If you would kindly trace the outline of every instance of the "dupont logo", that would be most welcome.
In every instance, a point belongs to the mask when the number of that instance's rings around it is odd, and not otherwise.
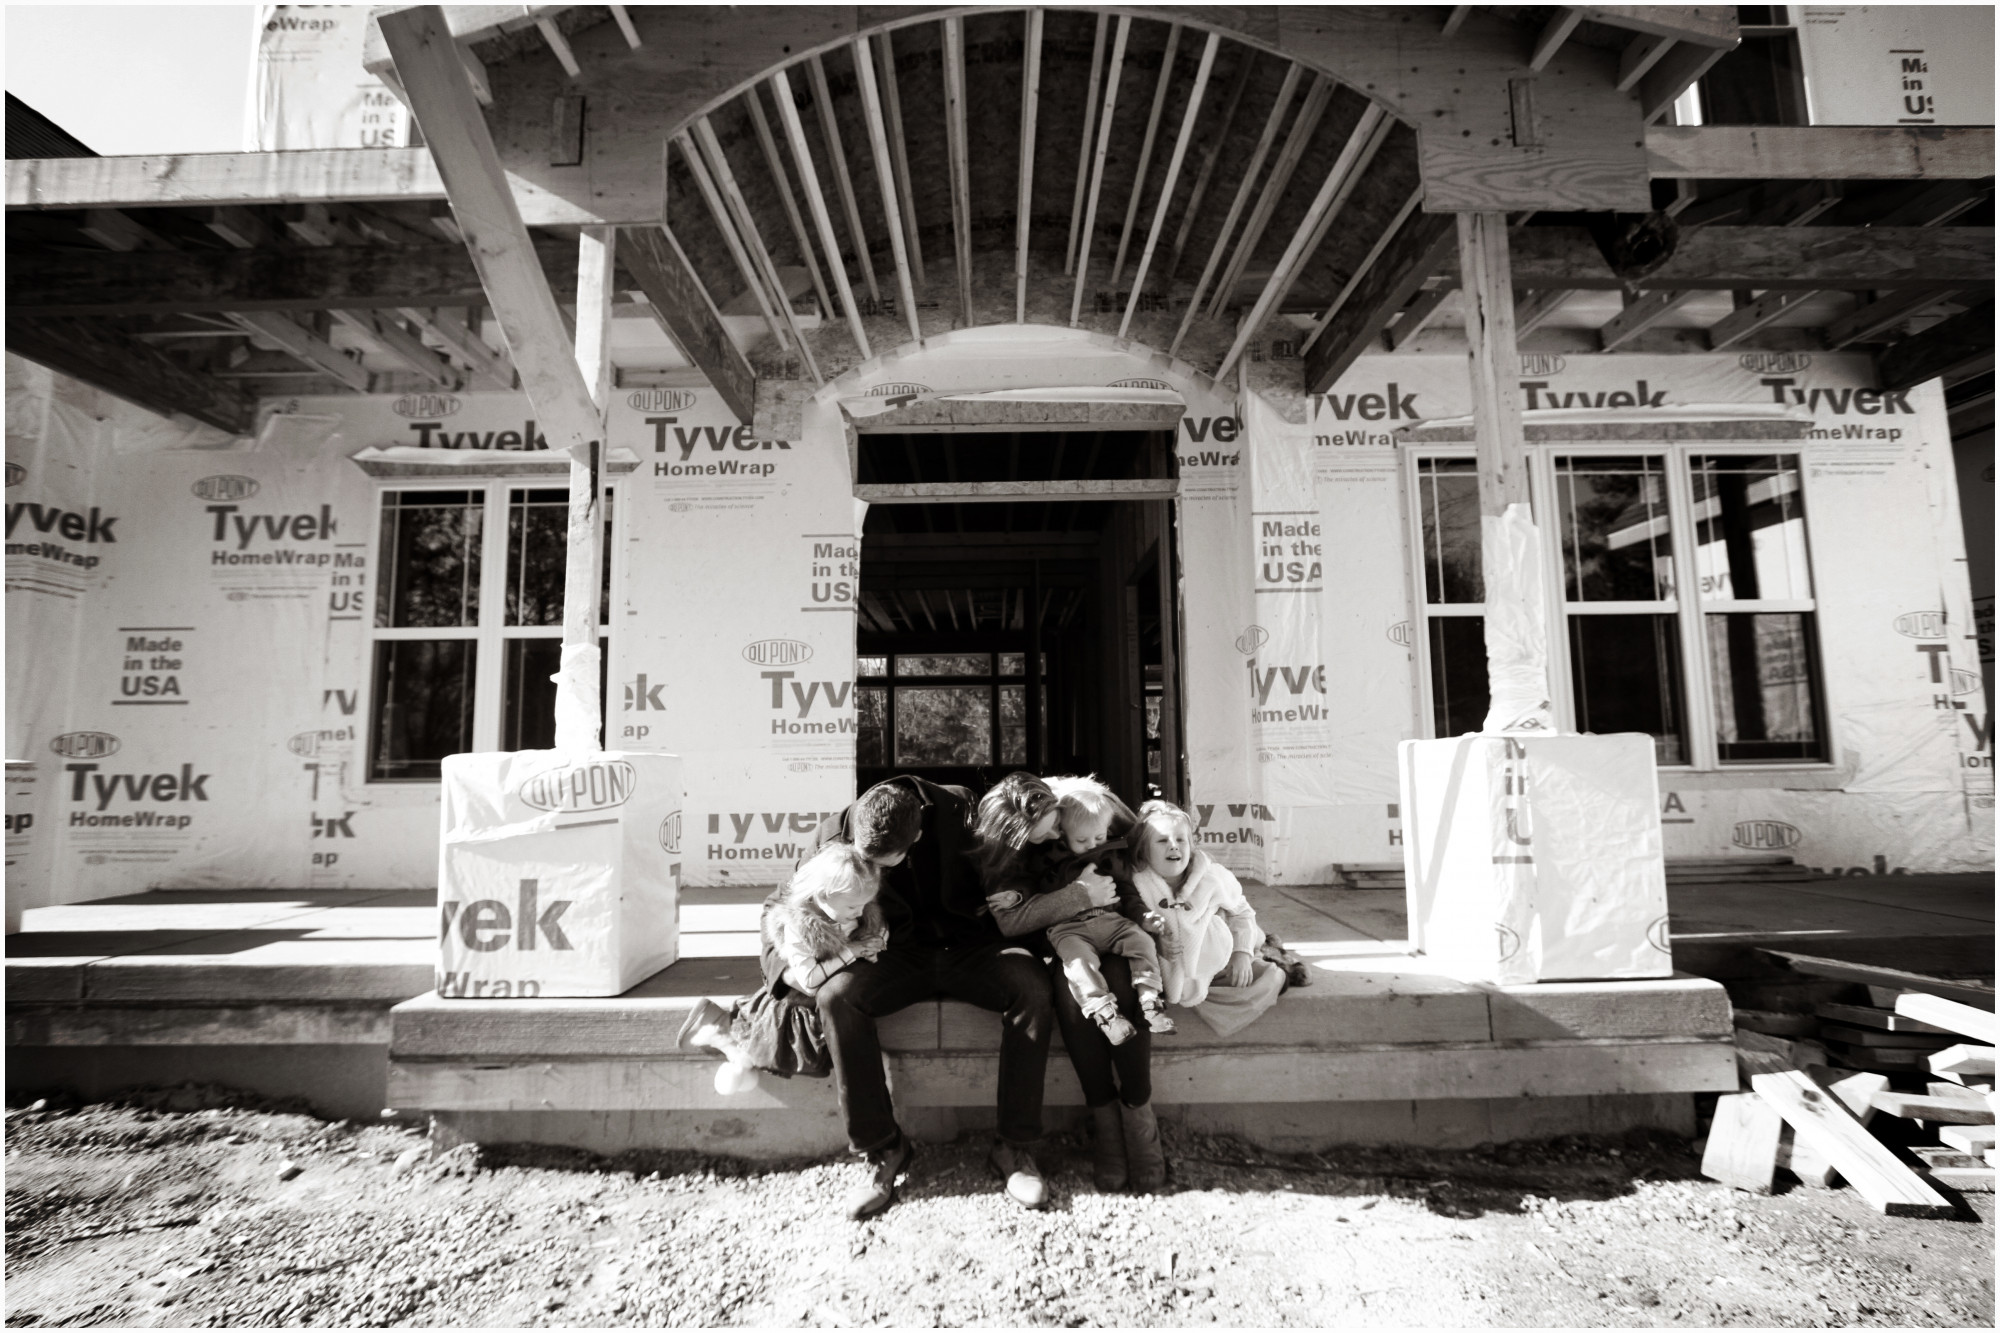
[[[1751,373],[1761,375],[1798,374],[1806,370],[1812,365],[1812,355],[1800,352],[1752,352],[1739,357],[1739,366]]]
[[[1391,625],[1387,631],[1387,637],[1391,642],[1403,647],[1409,647],[1412,641],[1413,627],[1411,621],[1401,621]]]
[[[121,739],[109,733],[90,731],[78,731],[55,736],[50,742],[50,751],[62,757],[76,759],[90,759],[106,757],[117,753],[121,747]]]
[[[289,738],[286,745],[289,752],[302,758],[316,758],[328,747],[356,739],[353,727],[341,727],[301,732]]]
[[[628,761],[617,760],[586,762],[535,775],[524,781],[518,792],[519,799],[532,808],[550,812],[579,813],[618,807],[628,801],[636,787],[636,770]]]
[[[1122,379],[1111,383],[1108,387],[1155,390],[1166,391],[1172,391],[1173,386],[1167,382],[1161,380],[1143,377]]]
[[[1952,691],[1954,695],[1967,695],[1979,692],[1982,687],[1980,673],[1952,666],[1950,672]]]
[[[794,761],[787,765],[789,771],[800,773],[811,772],[813,765],[805,761]]]
[[[1498,961],[1504,962],[1513,958],[1520,950],[1522,941],[1520,934],[1502,922],[1494,922],[1494,928],[1496,935],[1496,949]]]
[[[462,407],[462,401],[454,395],[435,393],[417,393],[400,396],[392,405],[392,410],[398,415],[411,420],[436,420],[456,414]]]
[[[1566,367],[1566,360],[1558,354],[1523,354],[1520,358],[1522,375],[1529,377],[1553,376],[1562,373]]]
[[[215,475],[199,479],[191,485],[190,491],[196,498],[206,501],[237,501],[249,498],[257,494],[261,485],[256,479],[238,475]]]
[[[1655,919],[1647,928],[1646,937],[1650,946],[1662,954],[1671,954],[1671,943],[1669,927],[1670,918],[1664,915]]]
[[[1897,633],[1915,639],[1941,639],[1946,637],[1946,616],[1944,612],[1935,610],[1905,613],[1896,617],[1891,624]]]
[[[26,479],[27,471],[23,465],[8,460],[6,464],[6,486],[11,487],[19,484]]]
[[[680,854],[683,816],[682,812],[677,810],[664,817],[659,828],[659,838],[663,851],[670,855]]]
[[[788,666],[801,664],[811,660],[813,653],[812,646],[804,642],[785,639],[773,639],[754,642],[746,646],[742,653],[744,660],[752,664],[762,666]]]
[[[654,388],[635,391],[628,396],[628,404],[632,409],[645,413],[674,413],[690,410],[696,405],[697,395],[689,389]]]
[[[932,392],[930,386],[908,382],[892,382],[873,386],[866,391],[866,396],[892,398],[911,398]]]
[[[1263,627],[1253,624],[1246,628],[1234,641],[1237,651],[1246,655],[1254,654],[1270,639],[1269,633]]]
[[[1752,820],[1736,823],[1731,840],[1735,846],[1749,850],[1763,851],[1788,849],[1798,845],[1802,837],[1799,829],[1785,822],[1770,820]]]

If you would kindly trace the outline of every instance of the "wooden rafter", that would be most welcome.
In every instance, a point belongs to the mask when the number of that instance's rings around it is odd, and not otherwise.
[[[1858,305],[1856,309],[1827,325],[1822,335],[1827,350],[1838,350],[1854,343],[1875,340],[1952,295],[1950,292],[1920,290],[1885,294],[1881,298]]]
[[[544,17],[536,19],[536,27],[568,77],[574,79],[580,76],[581,68],[566,38],[552,19]]]
[[[1130,16],[1120,15],[1104,84],[1103,103],[1098,114],[1098,137],[1092,158],[1089,188],[1078,242],[1070,326],[1075,328],[1080,320],[1083,295],[1087,280],[1089,255],[1117,98],[1119,79],[1131,24]]]
[[[969,327],[975,323],[972,288],[972,215],[971,211],[963,20],[949,17],[943,21],[942,52],[945,94],[945,129],[947,138],[949,187],[953,204],[953,231],[962,325]]]
[[[921,341],[922,334],[901,222],[901,215],[891,163],[884,117],[878,94],[868,39],[860,37],[854,46],[854,59],[863,111],[891,244],[892,258],[898,284],[899,300],[913,341]]]
[[[1884,389],[1903,389],[1936,377],[1952,381],[1992,370],[1994,362],[1994,305],[1990,299],[1895,344],[1882,353],[1878,367]]]
[[[514,372],[504,353],[494,349],[481,338],[458,312],[450,308],[405,307],[400,313],[448,347],[468,365],[475,379],[484,381],[483,387],[506,389],[513,387]]]
[[[1084,103],[1084,118],[1065,261],[1064,276],[1070,276],[1074,271],[1088,183],[1090,178],[1098,100],[1109,20],[1109,14],[1099,13],[1097,17],[1089,78]]]
[[[1569,298],[1572,292],[1559,288],[1533,290],[1520,294],[1515,302],[1515,321],[1517,337],[1524,337],[1549,319]]]
[[[801,176],[802,187],[831,270],[838,294],[859,354],[864,361],[872,355],[835,235],[823,193],[820,187],[786,72],[781,69],[772,73],[770,80],[776,105]]]
[[[1447,39],[1453,37],[1463,25],[1470,14],[1472,5],[1456,5],[1450,7],[1442,26],[1441,35]]]
[[[1219,318],[1248,267],[1270,221],[1333,95],[1333,84],[1322,75],[1315,75],[1311,86],[1244,227],[1233,254],[1218,279],[1208,311],[1211,318]]]
[[[694,123],[694,137],[748,252],[769,291],[772,302],[780,313],[793,341],[797,344],[809,374],[816,385],[824,382],[811,348],[800,327],[782,278],[762,238],[754,217],[739,187],[727,158],[708,118],[702,117]]]
[[[1170,24],[1154,95],[1150,108],[1111,275],[1111,284],[1115,289],[1122,278],[1127,252],[1143,194],[1160,123],[1173,78],[1174,62],[1182,32],[1182,26],[1177,22]]]
[[[1371,344],[1391,319],[1405,307],[1427,276],[1445,267],[1457,238],[1452,215],[1423,213],[1412,208],[1384,243],[1372,252],[1370,264],[1359,271],[1349,290],[1339,298],[1334,314],[1322,324],[1305,355],[1305,391],[1324,392]]]
[[[5,325],[7,350],[161,415],[183,414],[235,434],[247,434],[253,426],[254,400],[235,384],[191,370],[159,348],[126,335],[100,321],[62,318],[22,318],[10,312]]]
[[[721,316],[677,239],[665,226],[624,229],[617,258],[647,298],[654,317],[690,363],[703,374],[740,423],[750,424],[755,412],[755,372],[729,335]]]
[[[355,391],[366,393],[370,386],[370,374],[359,362],[283,313],[266,311],[234,312],[230,318],[247,330],[268,340],[313,369],[331,376]]]
[[[1429,324],[1452,293],[1459,289],[1457,277],[1432,278],[1433,284],[1422,291],[1384,333],[1390,351],[1404,350]]]
[[[1119,337],[1125,337],[1142,295],[1148,267],[1152,260],[1200,109],[1220,40],[1218,34],[1210,33],[1206,40],[1181,124],[1163,181],[1150,229],[1135,271],[1130,295],[1119,329]]]
[[[1628,343],[1695,295],[1691,290],[1647,292],[1630,301],[1598,330],[1600,346],[1603,351],[1614,351]]]
[[[774,303],[785,304],[783,291],[774,294],[767,290],[767,281],[739,230],[704,158],[689,132],[684,131],[671,141],[679,150],[746,287],[756,301],[774,341],[782,348],[788,348],[789,341]]]
[[[1641,34],[1633,39],[1621,54],[1616,86],[1621,93],[1631,91],[1676,42],[1674,37]]]
[[[853,186],[840,130],[821,55],[814,53],[805,63],[820,127],[836,189],[841,201],[856,255],[856,262],[862,274],[872,302],[879,306],[881,298],[867,238]]]
[[[629,16],[626,5],[610,5],[608,8],[629,48],[635,50],[641,48],[642,42]]]
[[[917,286],[921,290],[928,292],[928,281],[914,199],[901,107],[900,94],[890,31],[879,34],[879,81],[884,101],[889,139],[902,212],[906,243]]]
[[[793,233],[795,243],[808,270],[822,312],[830,317],[834,311],[834,305],[816,254],[799,211],[784,165],[762,105],[762,95],[755,86],[744,94],[752,123],[783,210]]]
[[[1016,322],[1025,322],[1029,273],[1028,251],[1032,210],[1034,162],[1040,87],[1045,11],[1039,7],[1027,11],[1025,24],[1019,166],[1016,202],[1016,244],[1015,248]]]
[[[1175,238],[1169,259],[1162,271],[1163,280],[1170,283],[1177,272],[1186,243],[1203,202],[1223,145],[1233,128],[1236,114],[1256,64],[1256,52],[1246,49],[1240,57],[1236,74],[1217,129],[1211,136]]]
[[[1645,138],[1650,173],[1657,178],[1764,180],[1793,179],[1816,180],[1972,180],[1995,175],[1994,128],[1988,127],[1786,126],[1729,126],[1665,127],[1648,127]]]
[[[1538,72],[1544,69],[1584,17],[1583,10],[1571,7],[1558,7],[1553,15],[1544,25],[1537,37],[1528,63],[1531,70]]]

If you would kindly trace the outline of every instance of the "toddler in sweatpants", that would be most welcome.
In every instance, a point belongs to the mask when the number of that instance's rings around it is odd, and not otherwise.
[[[1098,962],[1108,952],[1128,959],[1133,985],[1151,1032],[1175,1031],[1163,1000],[1161,966],[1154,939],[1139,921],[1151,913],[1133,890],[1122,837],[1138,822],[1130,808],[1094,777],[1050,777],[1046,782],[1058,801],[1060,842],[1064,854],[1056,863],[1049,887],[1061,887],[1091,866],[1110,876],[1118,888],[1121,908],[1093,907],[1047,928],[1048,941],[1061,962],[1064,976],[1083,1013],[1097,1022],[1111,1045],[1123,1044],[1136,1030],[1119,1011]]]

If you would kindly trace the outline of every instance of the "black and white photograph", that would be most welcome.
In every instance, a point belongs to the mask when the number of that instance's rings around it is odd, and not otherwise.
[[[5,5],[6,625],[4,1323],[8,1328],[1994,1327],[1994,5]]]

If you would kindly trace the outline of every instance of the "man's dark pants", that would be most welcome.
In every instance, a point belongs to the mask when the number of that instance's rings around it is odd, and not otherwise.
[[[1025,1147],[1041,1140],[1044,1072],[1054,1022],[1050,975],[1040,960],[1004,940],[967,946],[935,947],[916,944],[893,944],[873,962],[859,962],[829,979],[816,995],[851,1147],[864,1154],[893,1146],[899,1133],[883,1067],[876,1021],[920,1001],[936,998],[956,999],[1003,1015],[997,1091],[997,1131],[1001,1140]]]

